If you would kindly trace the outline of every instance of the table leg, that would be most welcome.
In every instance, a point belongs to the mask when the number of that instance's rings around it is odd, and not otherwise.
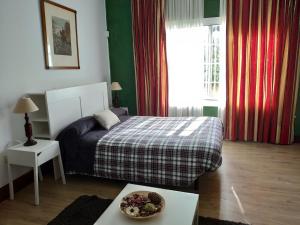
[[[56,156],[55,159],[54,157],[52,161],[54,173],[54,179],[57,180],[60,178],[59,164],[58,159]]]
[[[198,225],[198,221],[199,217],[198,213],[199,207],[199,196],[198,198],[197,205],[195,211],[194,220],[193,221],[193,225]]]
[[[39,191],[38,176],[38,168],[36,165],[34,168],[34,184],[35,200],[35,205],[39,205]]]
[[[38,173],[40,181],[43,181],[43,177],[41,168],[39,165],[38,169]]]
[[[14,193],[13,180],[11,166],[8,162],[8,171],[9,187],[10,199],[13,200],[14,200]]]
[[[194,218],[193,225],[198,225],[198,219],[199,217],[197,213]]]
[[[59,164],[60,172],[63,184],[66,184],[65,176],[64,171],[63,165],[60,153],[58,156],[58,160]]]

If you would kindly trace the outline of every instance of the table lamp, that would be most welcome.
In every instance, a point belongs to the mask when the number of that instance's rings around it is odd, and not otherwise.
[[[26,122],[24,126],[25,128],[25,132],[27,139],[27,140],[24,144],[24,146],[31,146],[36,144],[37,143],[36,141],[32,139],[32,126],[29,122],[29,120],[28,113],[33,112],[39,110],[39,109],[36,105],[31,99],[32,98],[25,97],[21,97],[23,98],[20,98],[15,107],[13,111],[15,113],[24,113],[25,115],[25,120]]]
[[[119,100],[118,91],[122,90],[122,88],[119,83],[120,82],[112,82],[111,87],[112,91],[114,92],[113,103],[113,107],[118,108],[120,107]]]

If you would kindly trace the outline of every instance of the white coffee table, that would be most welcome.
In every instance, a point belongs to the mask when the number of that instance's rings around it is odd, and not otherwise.
[[[199,195],[197,194],[175,191],[164,189],[131,184],[127,184],[125,188],[124,188],[96,222],[94,225],[132,225],[136,224],[151,225],[198,225],[198,203]],[[156,192],[163,196],[166,202],[166,206],[162,214],[156,217],[143,220],[136,220],[128,218],[120,212],[119,205],[123,197],[132,192],[137,191],[143,191],[141,190]]]

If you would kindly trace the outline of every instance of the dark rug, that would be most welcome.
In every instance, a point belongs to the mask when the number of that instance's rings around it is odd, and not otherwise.
[[[48,223],[48,225],[93,225],[95,222],[110,204],[113,200],[99,198],[96,196],[88,196],[84,195],[79,197],[62,211],[58,216]],[[199,216],[199,225],[248,225],[246,224],[233,222],[204,217]]]

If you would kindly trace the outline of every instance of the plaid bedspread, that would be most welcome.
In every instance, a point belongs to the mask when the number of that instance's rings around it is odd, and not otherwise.
[[[221,152],[223,136],[221,121],[217,118],[209,117],[143,117],[135,116],[114,128],[98,141],[96,149],[94,168],[94,176],[104,177],[105,178],[138,182],[179,186],[187,186],[192,184],[200,175],[206,171],[214,171],[221,165],[222,161]]]

